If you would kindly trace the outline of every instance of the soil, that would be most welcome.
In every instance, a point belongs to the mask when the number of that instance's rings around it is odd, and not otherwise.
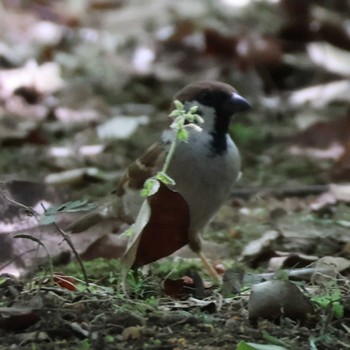
[[[72,292],[65,289],[43,285],[30,288],[10,279],[1,285],[2,304],[17,305],[18,314],[7,319],[3,313],[0,324],[7,329],[1,330],[1,349],[125,349],[177,350],[182,349],[229,350],[237,347],[242,342],[266,344],[283,346],[281,349],[311,349],[315,343],[318,349],[340,349],[349,339],[348,329],[345,325],[349,322],[349,318],[336,319],[325,310],[318,309],[315,314],[302,321],[296,321],[283,317],[273,321],[265,320],[251,321],[248,317],[247,306],[249,294],[223,298],[218,289],[213,287],[206,291],[207,298],[199,299],[189,296],[183,300],[170,298],[163,295],[157,295],[152,289],[153,296],[144,297],[145,290],[139,291],[140,295],[127,296],[114,288],[91,285],[90,291],[80,292]],[[145,281],[151,284],[149,276]],[[141,287],[150,289],[151,285]]]
[[[4,13],[0,22],[0,215],[0,268],[17,265],[13,275],[0,275],[0,349],[57,350],[144,350],[219,350],[350,349],[349,249],[350,203],[348,186],[338,188],[338,194],[329,190],[333,182],[349,183],[350,133],[348,91],[338,90],[336,97],[328,84],[347,82],[349,71],[342,61],[350,48],[349,34],[345,31],[350,4],[344,1],[255,1],[242,9],[212,1],[169,0],[113,1],[7,1],[0,8]],[[124,246],[99,246],[101,237],[115,236],[114,223],[95,228],[76,239],[76,249],[83,257],[89,247],[99,259],[83,262],[87,273],[88,285],[71,248],[67,252],[64,240],[55,227],[35,221],[34,202],[45,215],[45,203],[59,205],[67,201],[74,205],[86,199],[97,202],[112,191],[121,172],[155,140],[168,122],[169,104],[174,93],[188,83],[203,79],[231,82],[254,107],[251,111],[235,119],[229,131],[241,152],[243,175],[231,196],[202,236],[212,242],[209,257],[219,272],[227,274],[232,268],[238,277],[221,285],[212,282],[196,259],[182,252],[125,277],[118,260],[102,258],[121,256]],[[274,279],[292,280],[291,273],[317,263],[325,257],[331,259],[332,274],[324,274],[314,270],[308,276],[294,278],[293,282],[312,305],[313,312],[290,319],[282,306],[278,316],[250,319],[249,305],[252,287],[267,278],[264,273],[275,273]],[[2,195],[3,183],[19,179],[16,196],[33,204],[19,206]],[[312,55],[319,52],[318,41],[331,52],[332,64]],[[118,129],[109,122],[126,122]],[[50,242],[48,255],[42,242]],[[19,256],[12,255],[16,248],[20,250]],[[28,241],[36,247],[27,250]],[[129,135],[128,126],[136,127]],[[11,224],[12,230],[3,229]]]

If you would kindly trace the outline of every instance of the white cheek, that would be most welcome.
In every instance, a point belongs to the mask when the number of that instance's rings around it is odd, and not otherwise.
[[[189,108],[193,106],[197,106],[203,119],[204,119],[204,123],[200,125],[203,129],[204,130],[210,132],[214,129],[214,125],[215,121],[216,113],[214,108],[203,105],[200,103],[196,101],[192,101],[190,102],[186,102],[186,107],[188,106]]]
[[[215,109],[211,107],[203,106],[201,108],[203,112],[202,118],[203,116],[204,122],[203,129],[208,131],[210,132],[214,130],[214,126],[216,115]]]

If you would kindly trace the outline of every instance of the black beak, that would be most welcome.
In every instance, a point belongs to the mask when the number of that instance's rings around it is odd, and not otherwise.
[[[244,98],[237,93],[233,93],[231,96],[231,97],[228,104],[233,114],[245,111],[251,109],[251,106],[249,102]]]

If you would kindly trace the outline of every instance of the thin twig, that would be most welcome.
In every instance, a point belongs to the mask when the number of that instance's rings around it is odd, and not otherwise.
[[[89,284],[86,270],[81,258],[79,254],[76,250],[69,236],[69,235],[66,234],[64,230],[59,227],[55,221],[54,223],[53,223],[55,227],[62,236],[67,243],[71,249],[80,267],[83,274],[83,278],[86,285],[87,289],[89,288]]]
[[[58,232],[62,235],[63,239],[67,242],[68,245],[71,249],[80,267],[83,274],[83,278],[85,282],[87,290],[89,288],[89,284],[86,270],[84,265],[81,259],[79,254],[76,250],[70,238],[63,229],[59,227],[59,225],[55,222],[53,222],[54,227],[56,228]],[[46,214],[47,210],[43,204],[41,203],[42,208],[43,208]]]
[[[4,189],[2,188],[0,188],[0,193],[4,198],[6,200],[12,204],[21,208],[26,212],[32,216],[37,217],[39,216],[37,212],[32,207],[28,206],[16,201],[17,200],[12,199],[9,197],[7,195]],[[6,182],[2,181],[0,182],[0,186],[6,186]]]

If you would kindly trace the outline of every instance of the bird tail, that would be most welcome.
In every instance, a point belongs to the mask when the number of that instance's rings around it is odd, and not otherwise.
[[[71,233],[80,233],[100,223],[105,220],[110,219],[120,219],[120,209],[119,211],[120,203],[119,197],[113,196],[115,198],[109,198],[106,202],[106,200],[91,211],[83,215],[68,225],[64,230]]]

